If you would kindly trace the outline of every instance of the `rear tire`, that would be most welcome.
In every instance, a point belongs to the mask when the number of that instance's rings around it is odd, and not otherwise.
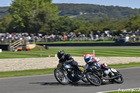
[[[91,72],[87,72],[86,75],[87,80],[93,85],[98,86],[100,86],[102,83],[101,79],[95,74]]]

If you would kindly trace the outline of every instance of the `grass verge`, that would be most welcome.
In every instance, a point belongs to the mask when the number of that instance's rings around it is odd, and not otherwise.
[[[30,70],[16,71],[12,71],[0,72],[0,78],[12,77],[25,76],[39,75],[48,74],[52,74],[54,70],[54,68],[50,68],[46,69],[36,69]]]
[[[140,49],[127,49],[129,48],[125,49],[97,49],[93,47],[94,48],[83,48],[75,49],[77,48],[67,49],[51,48],[47,50],[44,49],[40,47],[38,48],[36,48],[30,51],[20,51],[16,52],[4,51],[1,53],[0,54],[0,59],[15,58],[36,58],[47,57],[49,56],[54,57],[57,52],[61,50],[63,50],[67,53],[72,55],[73,56],[83,56],[84,53],[93,53],[93,50],[95,50],[96,56],[101,57],[140,57]]]
[[[35,44],[61,44],[64,43],[62,44],[67,43],[115,43],[115,41],[57,41],[55,42],[38,42]]]
[[[30,70],[16,71],[0,72],[0,78],[12,77],[25,76],[39,75],[48,74],[53,74],[54,68],[49,68],[47,69],[38,69]],[[113,65],[109,65],[109,67],[114,68],[125,68],[136,67],[140,67],[140,63],[131,63],[127,64],[121,64]]]
[[[117,68],[115,69],[120,68],[127,68],[136,67],[140,67],[140,63],[138,62],[137,64],[136,62],[134,63],[122,64],[110,65],[108,66],[112,68]]]

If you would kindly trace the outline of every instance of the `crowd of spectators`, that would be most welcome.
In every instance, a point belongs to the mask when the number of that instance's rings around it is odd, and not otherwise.
[[[65,33],[61,35],[57,35],[53,34],[50,35],[38,33],[37,34],[21,33],[0,33],[0,43],[9,43],[13,42],[17,40],[25,40],[37,42],[45,42],[62,41],[114,41],[112,40],[117,41],[123,40],[121,41],[126,42],[132,42],[139,41],[140,32],[139,30],[132,32],[134,31],[129,31],[129,32],[125,30],[121,31],[122,32],[118,35],[112,35],[109,30],[105,30],[107,31],[103,31],[105,32],[97,31],[95,34],[92,30],[89,35],[82,34],[80,31],[78,34],[73,33],[75,32]]]

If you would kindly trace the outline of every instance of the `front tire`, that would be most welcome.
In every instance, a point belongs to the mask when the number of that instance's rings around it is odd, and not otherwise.
[[[120,75],[119,77],[114,79],[114,83],[115,82],[119,84],[121,84],[125,81],[124,80],[121,74]]]
[[[91,84],[96,86],[100,86],[102,83],[101,79],[95,74],[91,72],[87,72],[86,75],[87,79]]]
[[[84,74],[81,80],[85,83],[88,83],[88,81],[85,74]]]
[[[67,76],[68,75],[64,75],[66,74],[62,71],[64,70],[59,69],[55,69],[54,71],[54,75],[57,81],[61,84],[65,85],[69,84],[70,81],[69,80]]]

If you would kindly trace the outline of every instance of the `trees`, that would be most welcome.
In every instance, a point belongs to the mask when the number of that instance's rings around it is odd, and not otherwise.
[[[140,15],[135,16],[131,17],[126,25],[126,28],[129,30],[139,30],[140,28]]]
[[[69,11],[73,11],[71,13],[76,16],[58,16],[59,11],[58,10],[56,6],[52,4],[52,0],[13,0],[9,10],[10,15],[5,16],[3,19],[0,19],[0,32],[22,32],[35,33],[42,32],[40,33],[55,34],[59,34],[72,32],[76,32],[76,33],[80,32],[84,34],[89,34],[91,30],[92,31],[102,31],[107,30],[114,31],[114,33],[116,33],[121,30],[123,29],[132,30],[136,30],[140,29],[140,16],[132,16],[134,17],[124,18],[129,14],[133,14],[135,15],[136,11],[131,11],[134,9],[126,8],[122,8],[110,6],[110,7],[101,6],[97,6],[91,7],[94,5],[85,5],[88,7],[86,7],[82,5],[73,5],[69,4],[59,5],[57,6],[61,6],[62,9],[65,9],[61,12],[67,12],[66,14],[70,15]],[[121,18],[123,19],[115,19],[111,16],[117,16],[114,18],[120,18],[122,13],[125,16]],[[139,14],[139,10],[137,9],[138,14]],[[63,8],[67,6],[69,7],[65,8]],[[83,19],[83,16],[87,16],[85,17]],[[92,9],[88,8],[92,7]]]
[[[1,21],[0,19],[0,32],[5,32],[10,28],[10,24],[12,19],[10,15],[5,16]]]
[[[133,15],[140,14],[140,9],[134,9],[127,7],[111,6],[96,5],[92,4],[55,4],[60,8],[58,9],[62,12],[58,15],[65,16],[63,15],[75,16],[75,18],[79,19],[79,17],[81,17],[85,19],[85,20],[100,19],[104,18],[107,17],[105,18],[116,19],[121,19],[128,18],[128,17]]]
[[[50,20],[52,20],[56,18],[59,12],[57,8],[57,7],[54,6],[51,2],[51,0],[13,0],[11,5],[9,9],[9,13],[10,13],[13,19],[12,21],[13,27],[13,31],[18,32],[42,32],[42,29],[46,28],[46,26]]]

